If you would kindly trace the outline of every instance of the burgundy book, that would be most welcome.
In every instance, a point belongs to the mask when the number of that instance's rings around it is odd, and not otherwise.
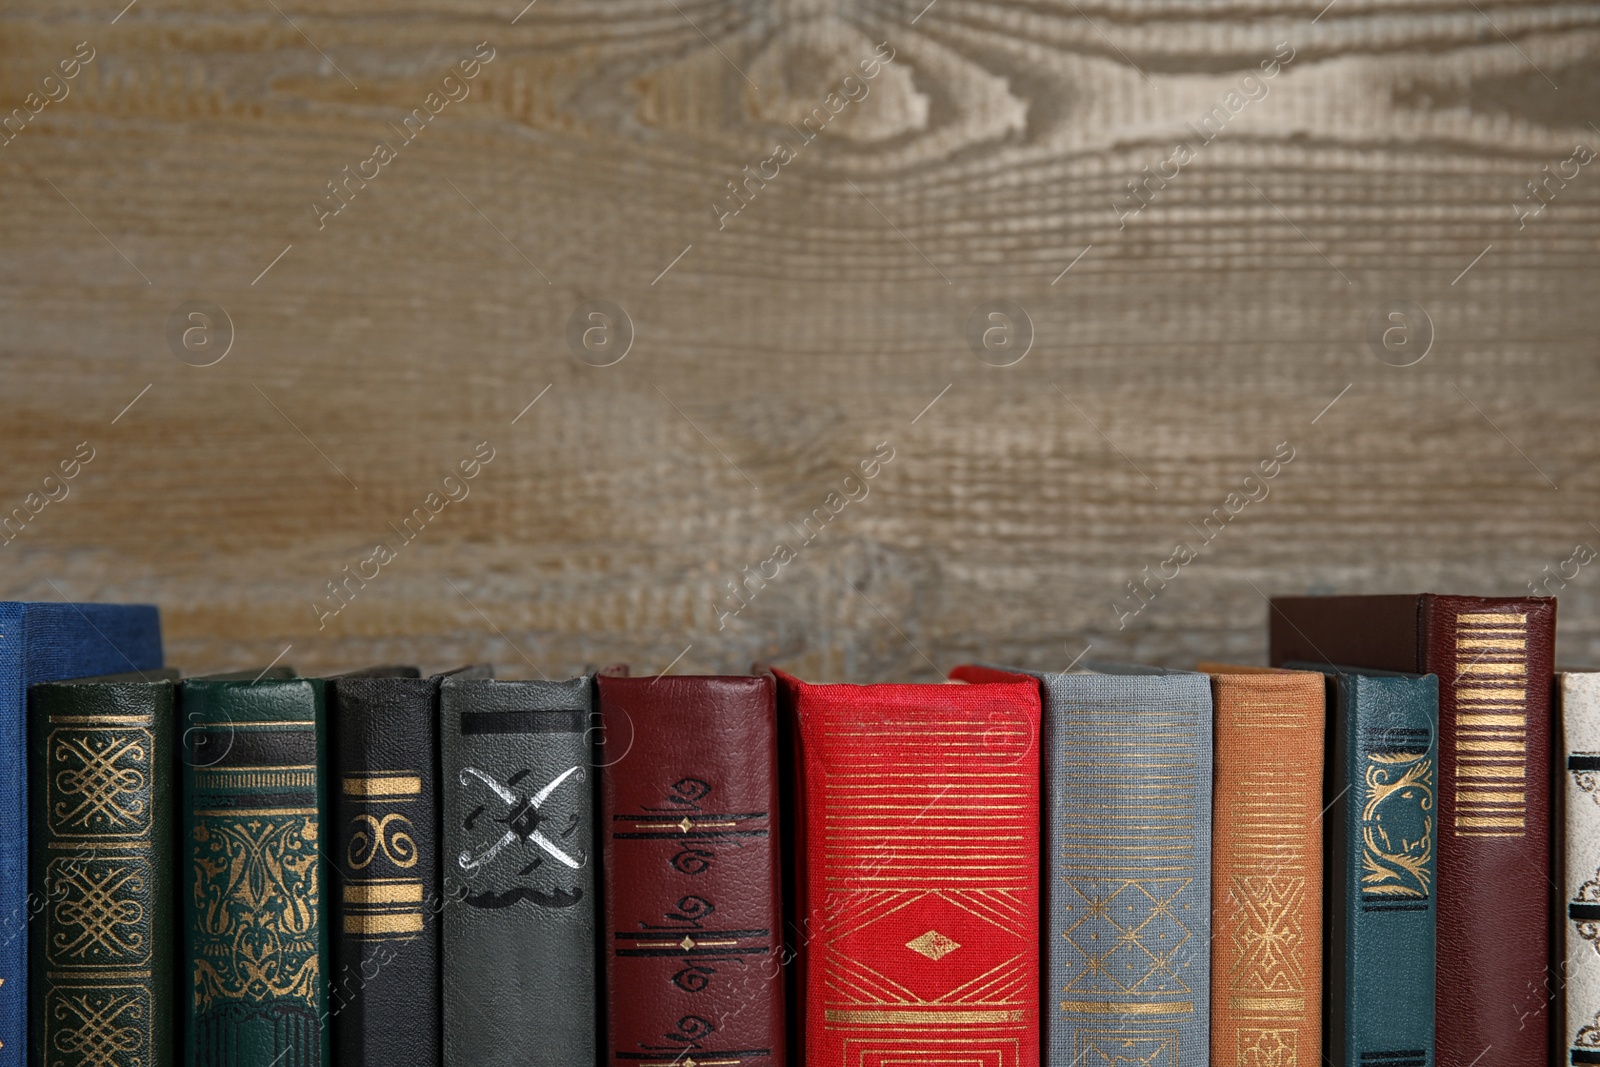
[[[604,883],[602,926],[608,1064],[618,1067],[674,1067],[687,1064],[780,1067],[785,1063],[778,813],[777,726],[773,677],[626,676],[622,667],[598,675],[599,707],[603,730],[600,777]]]
[[[1271,658],[1274,665],[1297,661],[1437,675],[1439,685],[1439,752],[1436,991],[1437,1063],[1452,1067],[1545,1067],[1548,1061],[1548,953],[1551,870],[1550,803],[1551,713],[1556,605],[1554,598],[1489,598],[1423,595],[1276,598],[1271,609]]]

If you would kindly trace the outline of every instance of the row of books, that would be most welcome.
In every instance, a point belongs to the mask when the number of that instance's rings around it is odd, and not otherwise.
[[[811,684],[774,669],[743,676],[632,676],[619,667],[568,680],[500,680],[482,666],[429,677],[402,666],[305,679],[286,667],[184,680],[165,668],[154,607],[0,603],[0,1066],[469,1067],[761,1067],[891,1067],[918,1062],[986,1067],[1298,1067],[1324,1058],[1335,1067],[1533,1067],[1600,1060],[1600,674],[1553,674],[1555,600],[1425,596],[1284,598],[1271,606],[1271,668],[1202,664],[1198,672],[1102,664],[1055,672],[972,665],[952,670],[949,684]],[[1554,689],[1565,709],[1564,806],[1551,798]],[[1552,886],[1565,884],[1565,923],[1552,927]]]

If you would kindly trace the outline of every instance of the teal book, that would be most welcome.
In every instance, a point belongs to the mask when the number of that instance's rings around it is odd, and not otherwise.
[[[324,690],[322,679],[260,677],[185,680],[180,693],[185,727],[183,782],[184,827],[183,846],[186,985],[185,1050],[187,1067],[323,1067],[329,1063],[328,1002],[329,942],[324,845],[326,837]]]
[[[1432,1067],[1435,1062],[1435,999],[1437,800],[1439,751],[1437,677],[1296,663],[1288,666],[1327,673],[1330,731],[1325,828],[1326,911],[1328,928],[1325,992],[1325,1058],[1332,1067]]]

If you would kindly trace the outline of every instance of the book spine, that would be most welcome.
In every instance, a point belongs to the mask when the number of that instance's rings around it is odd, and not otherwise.
[[[319,1067],[329,1062],[326,980],[329,968],[322,850],[325,840],[323,684],[320,680],[252,682],[189,681],[181,689],[187,738],[184,757],[185,894],[187,988],[186,1063],[191,1067]]]
[[[1437,1057],[1445,1064],[1469,1064],[1482,1054],[1478,1067],[1545,1067],[1549,1048],[1549,1008],[1554,998],[1549,976],[1551,855],[1550,814],[1551,709],[1555,608],[1551,599],[1497,600],[1433,596],[1425,609],[1427,670],[1440,678],[1440,782],[1437,914]]]
[[[1329,835],[1330,964],[1338,982],[1330,991],[1329,1060],[1336,1067],[1432,1067],[1436,1060],[1434,1023],[1438,752],[1436,677],[1339,675],[1334,710],[1336,793],[1326,819]]]
[[[28,1002],[28,924],[33,908],[29,890],[29,776],[27,772],[28,728],[25,669],[26,636],[21,605],[0,601],[0,1067],[23,1067],[27,1050]]]
[[[1050,1067],[1072,1067],[1086,1063],[1162,1062],[1172,1067],[1207,1067],[1210,1053],[1212,746],[1212,703],[1207,679],[1201,675],[1113,676],[1091,674],[1046,676],[1046,853],[1056,859],[1048,885],[1050,936],[1046,942],[1053,1009],[1046,1031]]]
[[[1564,914],[1565,1004],[1562,1060],[1576,1066],[1600,1064],[1600,673],[1565,673],[1560,676],[1564,755]]]
[[[443,683],[441,744],[446,903],[443,928],[444,1062],[451,1067],[570,1067],[595,1063],[598,1041],[591,767],[591,682],[582,678],[564,682],[471,681]]]
[[[962,686],[806,686],[788,679],[799,734],[806,845],[804,907],[796,937],[804,952],[804,1062],[812,1067],[932,1063],[1033,1067],[1039,1062],[1039,927],[1038,688],[1033,681]]]
[[[602,736],[617,740],[601,749],[601,820],[605,876],[602,944],[606,959],[608,1061],[620,1067],[638,1064],[640,1058],[681,1055],[705,1064],[723,1060],[780,1067],[785,1062],[780,941],[776,721],[773,684],[771,678],[687,678],[621,679],[599,678]],[[686,1034],[683,1019],[711,1020],[709,1033]]]
[[[176,943],[173,687],[170,682],[40,685],[32,689],[33,897],[41,903],[32,942],[30,1063],[35,1067],[96,1067],[122,1063],[165,1064],[176,1059],[174,986]]]
[[[331,860],[337,876],[333,885],[332,973],[328,984],[332,1053],[343,1067],[385,1067],[400,1063],[437,1064],[440,1053],[439,914],[442,909],[437,849],[439,813],[436,783],[437,742],[435,728],[438,681],[415,678],[351,678],[332,681],[330,703]]]
[[[1325,718],[1324,681],[1320,674],[1213,675],[1212,684],[1215,707],[1211,1062],[1214,1067],[1252,1067],[1320,1053],[1322,997],[1322,860],[1321,821]]]

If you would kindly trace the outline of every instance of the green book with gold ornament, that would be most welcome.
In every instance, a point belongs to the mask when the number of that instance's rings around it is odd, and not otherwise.
[[[325,920],[326,876],[321,849],[325,828],[324,761],[324,684],[321,680],[265,675],[255,679],[235,677],[184,681],[181,696],[185,733],[183,779],[184,831],[183,844],[186,988],[185,1063],[190,1067],[323,1067],[330,1062],[327,1011],[329,935]]]

